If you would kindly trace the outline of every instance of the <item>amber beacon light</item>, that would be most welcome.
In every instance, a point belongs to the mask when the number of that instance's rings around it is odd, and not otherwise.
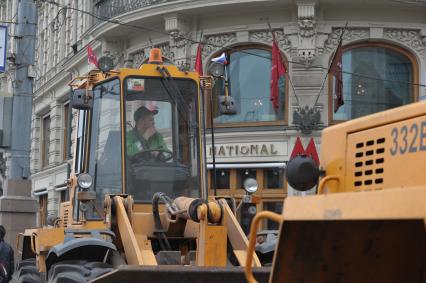
[[[163,63],[161,49],[157,48],[152,48],[150,51],[149,59],[148,63],[151,64],[161,64]]]

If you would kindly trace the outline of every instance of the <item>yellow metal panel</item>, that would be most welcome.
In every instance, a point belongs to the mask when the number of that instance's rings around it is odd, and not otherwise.
[[[327,175],[337,175],[345,178],[346,174],[355,174],[348,168],[346,168],[346,159],[347,153],[346,143],[348,136],[365,131],[372,130],[370,135],[377,135],[376,141],[380,136],[374,131],[378,129],[386,129],[383,126],[389,125],[394,123],[399,124],[407,120],[414,120],[423,116],[426,114],[426,102],[418,102],[403,107],[381,112],[326,128],[322,134],[322,139],[320,157],[320,164],[322,169],[325,170]],[[418,129],[417,139],[414,138],[416,129],[411,130],[411,125],[410,123],[406,137],[409,148],[414,139],[414,145],[420,148],[421,142],[426,143],[422,138],[422,124],[417,125]],[[346,184],[345,180],[339,182],[332,180],[325,185],[329,192],[345,191]],[[418,154],[424,154],[424,151],[417,153],[407,157],[396,156],[392,158],[399,164],[392,170],[403,167],[403,162],[398,163],[397,159],[401,159],[405,162],[411,161]],[[385,150],[389,153],[393,145],[392,129],[386,136],[386,146]],[[398,145],[402,145],[404,133],[399,132],[398,139]],[[401,170],[398,174],[402,174]],[[420,160],[420,157],[416,157]]]
[[[241,266],[245,266],[247,255],[248,244],[248,240],[241,227],[230,208],[227,204],[226,200],[223,199],[219,201],[222,204],[226,225],[228,232],[229,240],[233,249],[235,255],[240,265]],[[253,262],[254,266],[259,267],[261,266],[260,261],[255,253],[253,256]]]
[[[98,229],[100,230],[107,229],[107,226],[105,222],[103,221],[86,221],[86,222],[78,224],[69,225],[68,228],[75,229]]]
[[[426,184],[426,116],[421,116],[415,118],[354,133],[348,135],[346,161],[347,164],[344,191],[362,190],[374,190],[390,188],[405,188],[419,185]]]
[[[146,235],[138,235],[136,234],[135,236],[139,246],[141,250],[140,250],[144,264],[147,265],[157,265],[157,262],[154,254],[152,250],[151,241],[147,239]]]
[[[115,196],[114,200],[116,207],[116,217],[120,235],[123,245],[125,251],[126,259],[128,264],[138,265],[142,265],[144,264],[141,252],[139,247],[134,233],[123,204],[123,200],[120,196]]]
[[[197,265],[202,266],[226,266],[227,260],[227,234],[226,227],[219,225],[206,225],[200,224],[201,229],[197,247]]]
[[[141,234],[149,236],[153,234],[154,228],[155,227],[152,213],[147,213],[137,212],[132,214],[132,224],[133,230],[135,234]],[[160,218],[164,229],[168,229],[169,223],[170,222],[166,221],[164,213],[160,213]]]
[[[426,215],[426,187],[418,187],[416,188],[410,188],[409,192],[405,189],[399,189],[364,192],[353,192],[334,194],[315,195],[302,197],[288,197],[284,202],[283,214],[285,221],[290,220],[330,220],[337,219],[341,220],[388,219],[424,219]]]
[[[52,247],[58,244],[63,243],[64,239],[64,229],[62,228],[45,228],[43,229],[35,229],[35,231],[33,231],[33,236],[35,237],[36,251],[37,254],[41,252],[45,252],[49,251]]]

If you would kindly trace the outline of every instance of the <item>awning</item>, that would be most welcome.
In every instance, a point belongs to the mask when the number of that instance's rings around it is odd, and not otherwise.
[[[67,185],[62,185],[60,186],[55,186],[54,190],[58,192],[63,191],[68,189]]]
[[[48,194],[48,192],[46,188],[42,189],[40,189],[36,191],[34,191],[34,196],[39,196]]]
[[[270,162],[268,163],[216,163],[216,168],[219,169],[223,169],[242,168],[285,168],[286,166],[286,162]],[[207,169],[213,169],[213,165],[214,164],[210,163],[207,165]]]

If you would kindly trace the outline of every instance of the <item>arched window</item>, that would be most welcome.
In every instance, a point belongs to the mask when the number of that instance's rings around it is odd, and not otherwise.
[[[235,101],[237,113],[234,115],[224,115],[218,112],[218,96],[225,94],[225,85],[223,81],[219,80],[216,81],[213,90],[214,103],[213,108],[214,121],[216,125],[232,126],[237,124],[239,125],[282,124],[286,123],[287,111],[287,86],[287,75],[279,80],[279,87],[280,91],[279,98],[279,108],[275,110],[270,99],[271,58],[271,48],[259,45],[254,45],[237,48],[227,54],[228,65],[226,67],[226,71],[229,87],[228,86],[229,95],[233,97]],[[217,56],[222,54],[218,52]]]
[[[334,86],[334,77],[330,76],[329,80],[330,114],[331,121],[348,120],[400,106],[413,102],[417,99],[417,92],[413,83],[417,83],[417,65],[415,60],[411,54],[400,48],[385,44],[377,43],[365,43],[348,46],[344,48],[343,59],[343,96],[344,104],[340,107],[336,113],[333,112],[335,91]]]

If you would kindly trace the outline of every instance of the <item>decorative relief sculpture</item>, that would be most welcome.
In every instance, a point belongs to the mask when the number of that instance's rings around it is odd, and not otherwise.
[[[309,106],[305,106],[305,108],[299,107],[293,112],[293,122],[302,133],[303,134],[311,134],[313,130],[317,130],[320,128],[321,122],[321,112],[319,108],[318,107],[310,108]]]
[[[167,58],[168,59],[173,62],[174,62],[175,58],[175,55],[171,48],[169,41],[161,44],[155,45],[156,48],[160,48],[162,52],[163,57]]]
[[[312,63],[316,56],[316,37],[317,33],[316,29],[315,12],[315,3],[304,3],[300,2],[302,3],[298,3],[298,37],[297,52],[297,56],[308,65]]]
[[[421,38],[419,30],[397,29],[385,29],[384,32],[384,37],[389,39],[403,43],[405,45],[409,46],[421,54],[425,54],[426,52],[425,48],[426,44],[426,37]]]
[[[345,42],[349,42],[361,39],[368,39],[370,36],[370,32],[368,28],[349,28],[345,30],[343,37],[343,41]],[[337,46],[339,42],[340,37],[344,28],[335,28],[332,33],[328,36],[328,38],[325,42],[325,48],[327,53],[333,52],[334,50]]]
[[[270,31],[269,30],[265,30],[263,31],[258,31],[250,32],[249,37],[251,42],[257,42],[266,43],[272,45],[272,35]],[[289,39],[287,38],[282,30],[273,30],[274,33],[277,41],[281,50],[288,51],[289,51],[291,47]]]
[[[137,53],[132,54],[133,63],[133,67],[135,68],[139,68],[143,62],[146,57],[146,53],[143,49],[136,52]]]
[[[316,41],[316,21],[312,18],[304,18],[298,20],[299,32],[299,38],[298,51],[297,53],[299,58],[307,64],[309,64],[315,59],[316,55],[316,49],[315,45]]]
[[[178,48],[182,48],[189,47],[187,46],[191,43],[189,39],[191,38],[191,34],[190,32],[186,33],[178,32],[173,32],[175,33],[170,33],[171,35],[171,43],[172,47]]]
[[[105,54],[113,59],[114,65],[116,67],[122,67],[124,63],[124,53],[120,51],[106,51]]]
[[[236,34],[234,33],[224,33],[226,34],[221,34],[206,36],[204,42],[205,42],[203,50],[203,57],[206,57],[210,55],[216,51],[222,49],[223,47],[236,42],[237,41]]]

